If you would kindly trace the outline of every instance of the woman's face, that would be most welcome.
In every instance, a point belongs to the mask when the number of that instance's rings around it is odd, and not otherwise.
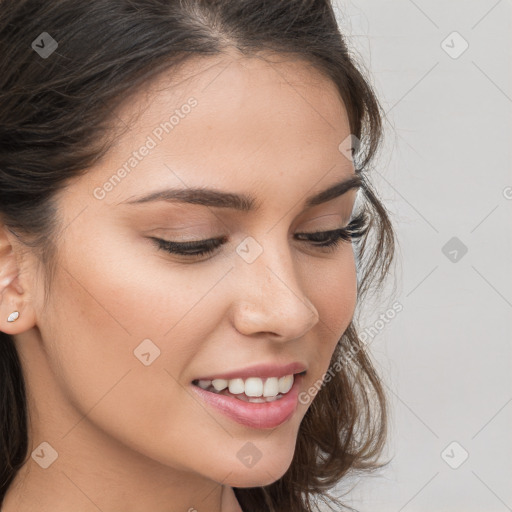
[[[33,299],[41,349],[30,352],[16,341],[35,371],[27,377],[38,406],[38,439],[63,440],[59,456],[72,459],[71,446],[100,446],[109,463],[130,453],[174,470],[239,487],[265,486],[283,476],[292,461],[299,426],[310,404],[300,404],[295,395],[317,384],[327,370],[336,344],[352,318],[356,299],[356,273],[352,245],[344,240],[330,251],[296,235],[338,229],[348,225],[356,197],[356,189],[309,207],[306,200],[355,175],[353,163],[338,146],[351,135],[346,112],[334,85],[301,61],[227,58],[192,62],[184,69],[192,78],[158,83],[117,114],[130,128],[101,162],[57,195],[62,234],[58,239],[59,259],[49,301],[43,309],[43,280]],[[298,365],[284,373],[307,371],[281,400],[257,405],[230,398],[219,399],[232,404],[228,413],[203,398],[220,396],[201,389],[192,382],[231,373],[236,376],[257,365]],[[226,193],[223,204],[180,201],[178,197],[137,203],[140,198],[161,190],[188,192],[195,187]],[[191,242],[224,237],[224,243],[205,256],[170,254],[151,237],[178,242]],[[234,194],[254,199],[253,208],[234,209]],[[281,376],[280,368],[259,369],[252,377]],[[247,387],[259,394],[257,377]]]

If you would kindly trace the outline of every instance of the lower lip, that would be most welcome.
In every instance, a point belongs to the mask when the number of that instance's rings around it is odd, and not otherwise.
[[[296,410],[298,402],[298,394],[302,375],[294,375],[294,383],[291,388],[281,399],[265,403],[257,403],[245,402],[236,398],[207,391],[195,385],[191,385],[195,392],[209,405],[217,409],[228,417],[245,426],[253,428],[264,429],[275,428],[291,418]]]

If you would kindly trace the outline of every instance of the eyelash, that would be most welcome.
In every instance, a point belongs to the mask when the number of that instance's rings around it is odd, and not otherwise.
[[[369,228],[367,215],[365,211],[361,211],[346,227],[322,232],[304,233],[297,234],[303,237],[310,241],[314,247],[319,247],[329,252],[336,251],[341,241],[349,241],[363,237]],[[209,239],[196,242],[177,242],[151,237],[150,238],[157,244],[158,248],[166,251],[172,254],[176,254],[188,257],[197,257],[211,253],[227,241],[227,237]]]

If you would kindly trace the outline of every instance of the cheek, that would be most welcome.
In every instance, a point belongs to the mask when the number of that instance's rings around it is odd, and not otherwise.
[[[50,320],[42,327],[50,330],[43,338],[58,344],[56,352],[62,360],[59,366],[74,368],[78,366],[98,377],[94,387],[101,391],[117,374],[135,365],[144,366],[140,360],[138,346],[148,347],[152,353],[150,359],[158,366],[178,372],[197,351],[198,347],[217,324],[218,318],[213,314],[215,293],[209,293],[223,274],[223,268],[219,272],[179,269],[158,257],[143,257],[131,248],[109,246],[105,243],[97,243],[93,258],[77,255],[69,256],[63,266],[64,270],[57,275],[53,284]]]
[[[357,281],[355,261],[351,246],[342,247],[335,259],[315,269],[315,273],[311,275],[311,283],[308,284],[309,298],[318,310],[320,320],[317,325],[315,338],[317,342],[313,355],[314,361],[311,366],[310,378],[314,381],[322,376],[327,370],[337,344],[353,318],[357,297]]]
[[[69,272],[63,271],[55,276],[49,315],[41,327],[41,334],[47,345],[48,363],[58,387],[78,416],[61,427],[66,432],[84,416],[111,436],[156,460],[180,465],[180,458],[173,452],[162,450],[162,445],[181,448],[185,454],[193,452],[204,437],[200,422],[191,420],[204,417],[204,410],[183,388],[181,375],[218,322],[214,305],[215,294],[206,294],[219,279],[215,272],[192,279],[192,275],[171,271],[158,274],[156,265],[141,267],[140,258],[120,260],[115,266],[98,250],[93,260],[83,264],[77,259],[65,265]],[[113,272],[105,272],[103,268],[112,268]],[[208,448],[205,441],[203,454]],[[188,433],[184,440],[183,430]]]
[[[341,248],[335,261],[329,261],[329,265],[317,270],[313,277],[314,281],[309,288],[311,290],[310,299],[318,310],[320,318],[319,329],[325,331],[325,339],[334,339],[334,345],[349,325],[354,313],[357,297],[356,269],[354,256],[351,246]]]

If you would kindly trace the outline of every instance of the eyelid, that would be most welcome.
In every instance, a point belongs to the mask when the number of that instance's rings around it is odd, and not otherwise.
[[[350,220],[350,222],[341,227],[328,230],[321,230],[305,233],[298,233],[294,236],[302,236],[309,237],[309,240],[303,240],[318,248],[330,251],[336,250],[342,240],[348,241],[360,238],[365,235],[369,227],[367,211],[362,210]],[[213,254],[219,248],[227,242],[229,237],[225,235],[224,236],[187,242],[183,243],[150,237],[158,247],[172,254],[177,257],[182,257],[193,260],[205,254]],[[327,242],[313,239],[316,234],[316,237],[330,236],[332,242],[328,243]]]
[[[352,222],[362,215],[365,212],[358,212],[360,213],[351,215],[347,221],[342,214],[328,214],[320,216],[306,222],[308,224],[322,218],[334,216],[338,218],[341,222],[336,224],[331,227],[313,228],[309,230],[302,230],[295,233],[297,235],[305,235],[326,233],[342,229],[348,228]],[[228,239],[227,235],[218,234],[220,235],[208,236],[194,235],[192,239],[174,238],[172,240],[166,239],[165,241],[170,244],[186,246],[190,245],[190,246],[207,243],[224,243]],[[176,231],[178,230],[172,229],[170,231]],[[154,239],[158,237],[149,237]]]
[[[197,225],[182,227],[161,227],[153,229],[146,233],[155,235],[155,237],[161,236],[169,238],[172,238],[172,242],[179,243],[198,243],[220,238],[224,235],[219,234],[219,235],[210,236],[206,234],[202,235],[196,232],[192,234],[185,233],[183,237],[181,232],[185,230],[193,230],[204,227],[212,227],[208,222],[204,222]],[[350,222],[345,215],[338,213],[328,213],[330,214],[320,215],[303,223],[306,226],[317,221],[325,220],[325,217],[335,217],[335,225],[331,228],[325,228],[311,229],[311,232],[330,231],[341,227],[345,227]],[[189,236],[192,238],[183,238]],[[347,216],[350,218],[350,214]]]
[[[145,234],[152,235],[156,237],[162,236],[167,238],[171,238],[177,242],[194,242],[217,237],[212,237],[207,234],[207,230],[204,234],[197,230],[206,226],[209,228],[212,226],[205,224],[182,227],[159,227],[145,232]]]
[[[340,214],[327,214],[322,216],[316,217],[304,223],[305,224],[307,232],[324,232],[342,228],[347,226],[350,222],[350,219],[346,221],[346,217]],[[336,219],[331,221],[334,225],[331,227],[325,227],[325,221],[326,223],[325,217],[336,217]],[[316,227],[317,222],[322,222],[323,225],[317,228],[313,227],[308,229],[307,226],[311,224]],[[306,231],[302,230],[301,229],[300,233],[305,233]]]

